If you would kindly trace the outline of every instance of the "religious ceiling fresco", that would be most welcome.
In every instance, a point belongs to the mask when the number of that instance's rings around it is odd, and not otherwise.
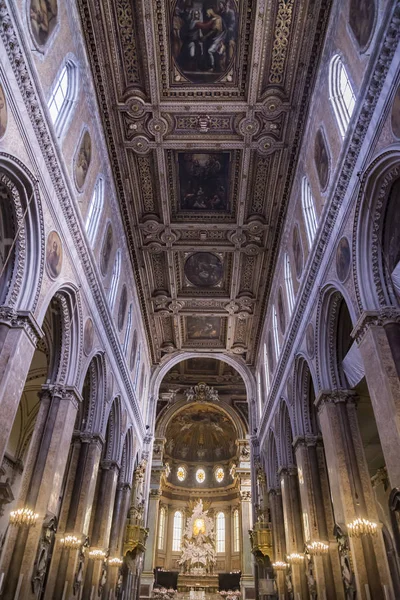
[[[331,0],[302,1],[286,0],[240,0],[105,0],[100,14],[94,0],[77,0],[87,45],[122,214],[153,363],[159,362],[166,354],[189,350],[224,352],[242,357],[251,366],[255,362],[289,197],[325,33]],[[297,275],[303,268],[301,238],[296,229],[293,247]],[[111,238],[104,246],[102,272],[107,271],[106,259],[112,248]],[[321,177],[326,179],[326,164],[322,164]]]

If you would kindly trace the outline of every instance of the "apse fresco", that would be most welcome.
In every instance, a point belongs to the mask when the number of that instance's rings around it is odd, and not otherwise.
[[[192,254],[186,261],[184,269],[185,275],[189,282],[198,287],[211,287],[217,285],[221,281],[223,274],[223,267],[221,259],[216,254],[205,252],[197,252],[199,253]]]
[[[221,319],[218,317],[195,317],[189,316],[187,319],[187,334],[189,340],[194,340],[207,339],[212,340],[219,339],[221,332]]]
[[[176,66],[186,79],[193,83],[213,83],[225,78],[230,79],[228,74],[233,65],[237,50],[238,28],[238,12],[234,0],[178,0],[172,8],[171,23],[171,37],[172,53]]]
[[[194,211],[199,213],[203,212],[224,211],[228,211],[229,178],[230,152],[211,152],[207,153],[185,152],[178,154],[179,187],[180,189],[179,203],[181,211]]]

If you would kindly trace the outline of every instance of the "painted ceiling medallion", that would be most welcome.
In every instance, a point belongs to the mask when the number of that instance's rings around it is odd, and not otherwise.
[[[195,286],[200,287],[210,287],[218,285],[220,283],[223,276],[223,267],[221,259],[216,254],[205,252],[197,252],[199,253],[192,254],[186,261],[184,269],[185,275],[189,282]]]

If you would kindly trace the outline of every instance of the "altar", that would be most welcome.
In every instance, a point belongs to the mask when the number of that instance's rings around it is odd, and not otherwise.
[[[178,575],[178,591],[189,593],[190,600],[204,600],[204,598],[197,597],[192,596],[192,592],[204,592],[204,594],[214,593],[218,592],[219,586],[219,582],[218,575],[209,574],[197,575],[187,573]]]

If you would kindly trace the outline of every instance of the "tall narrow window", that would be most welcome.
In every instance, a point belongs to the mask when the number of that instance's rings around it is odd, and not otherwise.
[[[261,376],[259,371],[257,374],[257,387],[258,401],[259,413],[259,417],[261,420],[262,410],[262,393]]]
[[[159,519],[158,540],[158,550],[163,550],[164,548],[165,530],[166,512],[164,507],[160,508]]]
[[[239,510],[235,509],[233,513],[233,551],[235,552],[239,552],[240,550],[240,531],[239,514]]]
[[[178,552],[181,551],[182,532],[183,528],[183,515],[181,511],[176,511],[174,514],[173,528],[173,532],[172,551]]]
[[[216,551],[219,553],[225,553],[225,514],[222,512],[218,512],[216,518]]]
[[[101,214],[103,208],[104,194],[104,183],[103,178],[99,177],[96,183],[90,203],[87,217],[86,222],[86,229],[88,238],[91,245],[93,245],[97,232]]]
[[[277,313],[274,305],[273,308],[273,313],[272,317],[273,325],[273,331],[274,343],[276,359],[278,362],[280,351],[279,337],[278,328],[278,324]]]
[[[292,314],[293,309],[295,300],[292,275],[290,261],[288,253],[285,253],[284,262],[284,272],[286,292],[288,305],[289,309],[289,313]]]
[[[311,248],[317,229],[318,224],[317,219],[315,208],[314,201],[309,183],[306,177],[303,177],[302,184],[301,192],[301,196],[303,215],[305,223],[307,235],[309,246]]]
[[[348,127],[355,105],[355,97],[347,72],[339,55],[335,54],[331,59],[329,71],[329,90],[330,98],[338,124],[341,136],[344,137]]]
[[[132,326],[132,312],[133,310],[132,303],[129,308],[127,320],[127,322],[125,334],[123,346],[123,351],[126,357],[129,342],[130,334]]]
[[[267,350],[267,346],[265,342],[264,344],[264,371],[265,385],[265,389],[266,393],[268,393],[270,388],[270,378],[268,361]]]
[[[70,114],[77,96],[78,82],[78,69],[75,63],[70,58],[65,64],[58,76],[48,101],[48,106],[51,118],[58,136],[61,134]]]
[[[121,265],[121,252],[118,248],[115,258],[112,275],[109,294],[109,300],[110,310],[112,311],[114,306],[118,285],[120,275]]]

